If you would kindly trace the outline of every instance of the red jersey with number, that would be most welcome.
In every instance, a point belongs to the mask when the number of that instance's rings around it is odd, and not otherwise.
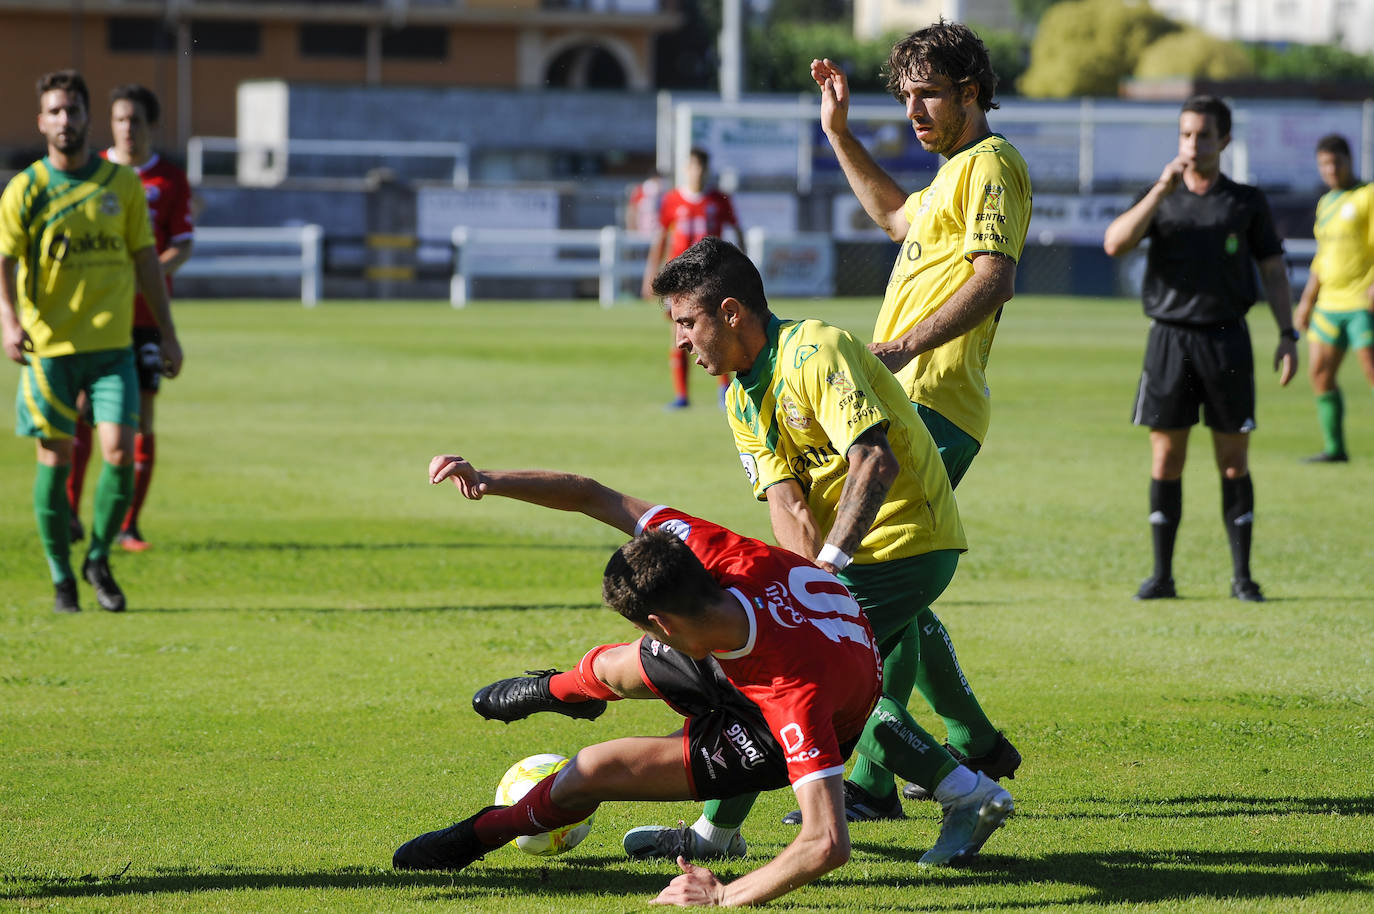
[[[659,221],[662,228],[670,231],[670,243],[668,260],[678,256],[698,241],[707,236],[721,236],[725,225],[739,226],[730,198],[718,190],[711,190],[698,194],[676,187],[665,195],[659,208]]]
[[[845,761],[840,746],[858,738],[882,690],[882,665],[869,622],[841,581],[796,554],[735,533],[723,527],[665,506],[656,506],[639,519],[636,532],[660,527],[684,540],[717,582],[738,600],[749,621],[749,638],[739,650],[712,654],[729,680],[758,707],[786,756],[789,779],[794,788],[809,781],[842,773]]]
[[[143,184],[158,253],[162,253],[166,248],[192,238],[195,233],[191,208],[191,190],[185,173],[171,162],[164,160],[156,153],[149,160],[136,169]],[[133,325],[137,327],[156,327],[157,323],[151,309],[141,295],[136,295]],[[100,154],[109,160],[113,150],[107,149]],[[171,277],[167,276],[167,287],[171,291]]]

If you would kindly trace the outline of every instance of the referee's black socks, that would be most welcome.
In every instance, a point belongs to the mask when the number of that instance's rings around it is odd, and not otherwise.
[[[1172,577],[1172,560],[1176,536],[1181,518],[1182,500],[1182,490],[1181,479],[1171,480],[1151,479],[1149,495],[1150,513],[1149,517],[1154,555],[1154,578],[1162,581]]]
[[[1233,479],[1222,476],[1222,510],[1233,561],[1233,577],[1239,580],[1250,579],[1250,558],[1254,511],[1254,494],[1251,476],[1247,475]]]

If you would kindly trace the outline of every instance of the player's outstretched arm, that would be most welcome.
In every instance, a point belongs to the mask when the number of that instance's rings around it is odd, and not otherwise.
[[[732,906],[762,903],[781,896],[847,863],[850,853],[849,835],[844,812],[842,777],[838,774],[805,783],[795,790],[803,816],[801,831],[790,845],[771,862],[728,884],[721,883],[710,870],[692,865],[680,856],[677,863],[682,871],[652,903],[685,906]]]
[[[554,509],[581,513],[633,536],[638,520],[655,504],[619,492],[587,477],[542,470],[500,471],[480,471],[458,455],[437,455],[429,463],[429,478],[432,485],[451,479],[466,499],[478,500],[487,495],[503,496]]]

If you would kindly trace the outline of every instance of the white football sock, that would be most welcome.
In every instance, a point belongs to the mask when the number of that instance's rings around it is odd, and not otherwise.
[[[691,827],[701,844],[714,851],[725,852],[730,842],[738,832],[738,828],[722,828],[711,823],[703,814]]]
[[[969,793],[977,786],[978,780],[977,774],[963,765],[959,765],[937,784],[934,791],[934,798],[942,804],[946,804]]]

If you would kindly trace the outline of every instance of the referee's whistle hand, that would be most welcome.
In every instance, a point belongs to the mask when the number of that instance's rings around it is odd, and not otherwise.
[[[1287,386],[1296,375],[1298,367],[1298,358],[1295,341],[1290,340],[1282,340],[1276,350],[1274,360],[1274,369],[1279,372],[1279,381],[1281,386]]]

